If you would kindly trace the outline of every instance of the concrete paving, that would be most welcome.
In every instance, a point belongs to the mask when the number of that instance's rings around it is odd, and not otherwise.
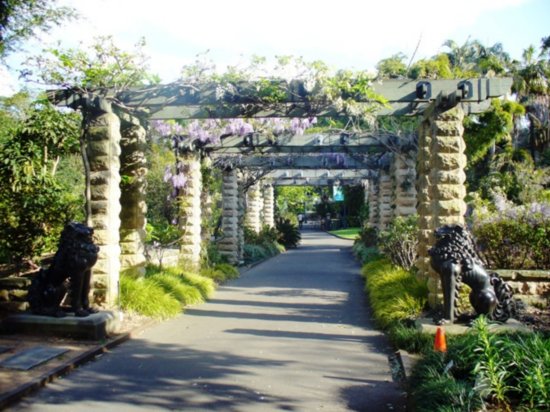
[[[240,278],[220,288],[213,299],[207,303],[187,310],[184,315],[147,329],[143,334],[46,387],[35,395],[24,399],[9,410],[42,411],[87,411],[92,410],[141,411],[164,410],[209,411],[213,410],[232,411],[404,411],[405,400],[402,390],[392,382],[387,358],[389,347],[384,335],[374,329],[366,302],[358,266],[351,254],[351,241],[336,238],[322,232],[305,231],[300,246],[246,271]]]

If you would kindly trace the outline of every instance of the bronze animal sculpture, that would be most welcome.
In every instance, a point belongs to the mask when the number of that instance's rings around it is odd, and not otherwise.
[[[503,322],[509,319],[513,312],[512,289],[495,273],[489,274],[484,268],[481,260],[475,249],[474,241],[468,231],[460,225],[445,225],[435,230],[436,244],[429,251],[431,258],[431,266],[440,276],[442,282],[444,299],[443,317],[452,324],[459,315],[457,308],[458,293],[462,282],[471,288],[469,299],[472,306],[477,314],[485,314],[491,319]]]
[[[70,309],[78,317],[84,317],[96,312],[90,305],[89,298],[91,275],[91,269],[97,260],[99,248],[93,242],[93,229],[80,223],[70,222],[64,229],[61,235],[57,251],[54,256],[53,261],[48,269],[41,269],[32,281],[28,294],[28,299],[31,311],[35,314],[49,316],[62,317],[66,315],[65,311],[61,308],[61,303],[70,288]]]

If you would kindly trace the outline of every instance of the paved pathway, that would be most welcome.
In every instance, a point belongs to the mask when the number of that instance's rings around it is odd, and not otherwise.
[[[391,380],[387,358],[387,342],[384,336],[373,328],[365,301],[358,265],[351,256],[351,241],[338,239],[324,233],[305,231],[301,247],[278,256],[249,270],[239,279],[221,287],[210,302],[185,311],[185,315],[146,330],[142,335],[116,348],[96,361],[82,367],[64,378],[53,383],[33,397],[27,398],[11,409],[30,411],[86,411],[91,410],[118,411],[184,410],[189,411],[213,410],[230,411],[337,411],[352,410],[369,411],[404,410],[402,393]]]

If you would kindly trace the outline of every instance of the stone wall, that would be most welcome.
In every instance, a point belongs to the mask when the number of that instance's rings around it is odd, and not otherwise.
[[[274,187],[270,184],[265,184],[263,187],[263,224],[271,228],[275,227],[274,212]]]
[[[378,213],[379,215],[378,230],[385,230],[393,218],[393,181],[389,171],[381,169],[380,172],[378,198]]]
[[[368,222],[370,227],[377,228],[379,227],[379,209],[378,207],[379,181],[377,176],[370,180],[368,198],[369,196],[369,218]]]

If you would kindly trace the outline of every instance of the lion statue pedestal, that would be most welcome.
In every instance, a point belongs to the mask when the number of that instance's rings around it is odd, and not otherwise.
[[[66,294],[70,289],[70,310],[78,317],[85,317],[96,311],[90,307],[89,298],[91,279],[91,269],[97,260],[99,249],[93,242],[93,229],[80,223],[71,222],[63,229],[57,251],[49,268],[41,270],[31,283],[28,294],[28,299],[32,313],[39,315],[61,317],[66,316],[66,311],[61,308],[61,304]]]

